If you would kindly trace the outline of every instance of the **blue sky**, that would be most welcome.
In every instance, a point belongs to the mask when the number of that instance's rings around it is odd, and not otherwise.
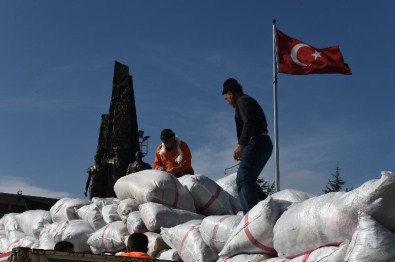
[[[339,44],[346,63],[352,68],[353,75],[314,75],[298,76],[279,74],[278,83],[280,178],[281,189],[292,188],[319,195],[338,165],[346,187],[357,187],[367,180],[379,178],[382,170],[394,171],[395,160],[393,135],[395,126],[393,103],[395,95],[394,53],[395,39],[393,32],[395,3],[391,1],[335,1],[330,4],[324,1],[207,1],[155,0],[145,1],[129,0],[105,1],[99,0],[69,1],[38,0],[34,1],[0,0],[0,122],[0,191],[10,193],[22,190],[24,194],[54,197],[83,197],[87,168],[92,164],[97,144],[101,114],[108,113],[111,95],[114,60],[128,65],[133,78],[139,128],[151,136],[146,162],[152,163],[160,132],[164,128],[171,128],[191,147],[194,171],[216,180],[224,176],[224,169],[236,164],[231,155],[236,143],[233,108],[226,104],[221,94],[222,84],[226,78],[235,76],[244,87],[244,91],[258,100],[264,109],[269,123],[269,132],[273,139],[273,75],[272,19],[276,19],[278,28],[286,34],[319,48]],[[267,180],[274,182],[274,155],[261,175]]]

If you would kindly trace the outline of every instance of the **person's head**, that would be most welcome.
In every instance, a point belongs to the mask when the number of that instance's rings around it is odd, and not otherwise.
[[[141,160],[142,158],[142,152],[140,151],[136,151],[135,154],[135,160]]]
[[[175,133],[170,129],[162,129],[160,138],[163,143],[164,143],[165,147],[169,148],[170,147],[174,144],[175,137]]]
[[[146,253],[148,250],[148,238],[145,234],[141,233],[133,233],[128,237],[127,246],[127,251],[130,252],[142,252]]]
[[[54,247],[54,251],[70,252],[74,252],[74,246],[71,242],[65,241],[60,241],[56,243]]]
[[[228,78],[223,84],[223,89],[222,93],[224,97],[224,98],[228,103],[230,105],[234,107],[235,107],[237,100],[243,93],[243,89],[236,79],[232,78]]]

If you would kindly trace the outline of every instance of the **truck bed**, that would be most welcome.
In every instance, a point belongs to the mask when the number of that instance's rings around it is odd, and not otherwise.
[[[149,262],[158,262],[162,261],[165,262],[166,260],[151,259],[135,258],[125,257],[110,255],[101,255],[84,253],[72,252],[64,252],[49,250],[33,249],[27,248],[19,247],[13,249],[12,254],[8,259],[8,261],[15,262],[57,262],[80,261],[93,261],[98,262],[121,261]]]

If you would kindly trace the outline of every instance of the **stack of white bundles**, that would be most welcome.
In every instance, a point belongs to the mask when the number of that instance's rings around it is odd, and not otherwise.
[[[20,247],[37,248],[39,247],[39,240],[32,236],[24,236],[17,241],[9,244],[8,249],[7,247],[7,252],[12,251],[13,248]]]
[[[17,220],[20,230],[26,234],[24,235],[32,236],[38,239],[40,235],[40,233],[46,224],[48,224],[52,223],[52,221],[51,216],[49,211],[41,210],[29,210],[15,216],[16,221]]]
[[[229,194],[219,186],[216,182],[212,180],[209,177],[199,174],[195,175],[185,175],[179,178],[180,183],[185,186],[191,194],[194,200],[194,203],[196,208],[196,212],[205,215],[219,215],[234,214],[232,207],[229,200]]]
[[[287,258],[272,257],[274,258],[269,258],[262,261],[261,260],[261,262],[265,261],[263,262],[287,262],[291,260]],[[314,261],[317,262],[319,261]],[[331,261],[334,262],[336,261]]]
[[[106,223],[107,224],[116,221],[120,221],[122,220],[118,213],[118,207],[119,201],[117,200],[110,204],[102,206],[102,212],[103,218]]]
[[[203,239],[205,243],[209,246],[218,254],[223,248],[230,235],[240,222],[244,216],[236,215],[226,215],[224,216],[209,216],[203,219],[200,227],[200,231]]]
[[[89,201],[76,198],[63,198],[59,200],[50,208],[50,212],[51,216],[53,222],[62,222],[71,220],[75,219],[79,219],[79,217],[77,213],[77,210],[81,207],[85,205],[90,204]]]
[[[330,193],[308,199],[300,203],[296,203],[289,207],[281,216],[278,220],[274,228],[274,247],[278,253],[278,257],[294,257],[323,246],[334,245],[338,245],[346,240],[351,240],[358,224],[358,209],[370,215],[385,227],[391,229],[395,229],[395,206],[392,201],[395,197],[395,179],[391,172],[383,172],[380,179],[369,180],[359,187],[349,192],[342,192]]]
[[[183,262],[212,262],[216,261],[218,257],[216,252],[215,252],[208,246],[204,243],[199,230],[199,226],[202,220],[192,220],[171,228],[161,228],[161,234],[165,242],[171,247],[176,248]]]
[[[117,211],[122,220],[123,221],[125,222],[130,212],[138,210],[138,207],[139,205],[135,199],[131,198],[127,198],[120,201],[118,206]]]
[[[50,237],[48,232],[44,229],[41,233],[39,239],[39,249],[49,250],[53,250],[56,243],[53,238]]]
[[[118,199],[114,197],[102,198],[97,197],[93,197],[91,201],[93,203],[95,203],[100,206],[106,206],[104,205],[114,204],[112,203],[117,202],[118,204],[119,200]]]
[[[283,200],[288,201],[294,203],[303,202],[303,201],[313,197],[315,197],[315,195],[305,192],[293,189],[286,189],[277,192],[271,195],[272,198],[278,200]]]
[[[235,214],[241,210],[242,209],[241,204],[239,198],[237,187],[236,180],[237,173],[233,173],[231,174],[226,176],[222,178],[217,180],[216,183],[222,187],[230,196],[229,195],[229,200],[232,206],[233,210]]]
[[[90,247],[87,242],[88,238],[95,232],[94,230],[89,223],[81,219],[75,219],[77,220],[73,220],[65,222],[65,226],[62,233],[61,240],[71,242],[74,246],[74,251],[77,252],[88,252],[90,251]]]
[[[8,246],[6,248],[5,252],[12,251],[12,247],[16,247],[16,243],[25,236],[25,234],[19,226],[17,219],[16,220],[17,213],[10,213],[4,215],[1,220],[4,228],[3,233],[3,235],[4,233],[7,240],[3,242],[8,242]]]
[[[196,212],[193,199],[187,189],[182,186],[182,185],[174,175],[158,170],[144,170],[119,178],[114,186],[114,190],[119,200],[123,200],[129,198],[135,199],[139,205],[148,202],[154,202],[164,204],[176,208]]]
[[[151,232],[146,232],[145,234],[148,238],[149,244],[147,253],[152,257],[156,257],[161,251],[170,249],[170,248],[163,239],[161,235],[159,233]]]
[[[17,217],[18,213],[7,213],[9,214],[5,214],[1,219],[4,231],[5,231],[7,235],[9,231],[14,231],[16,230],[21,231],[21,230],[16,219],[16,215]]]
[[[221,257],[216,261],[219,262],[265,262],[269,260],[266,260],[272,257],[272,256],[265,254],[238,254],[240,255],[236,255],[230,258]]]
[[[395,261],[395,237],[394,233],[385,228],[371,217],[363,212],[359,211],[359,220],[357,229],[353,235],[344,261],[353,262],[362,262],[369,261],[380,262]]]
[[[173,248],[171,249],[163,250],[158,253],[156,257],[156,259],[172,261],[181,261],[181,259],[178,253],[177,249]]]
[[[102,205],[101,205],[96,202],[91,202],[93,203],[80,207],[77,211],[77,213],[80,218],[89,223],[96,230],[100,229],[101,228],[107,224],[104,219],[102,213]]]
[[[246,254],[244,253],[276,255],[277,253],[273,246],[273,229],[276,222],[281,215],[291,203],[291,202],[280,200],[275,200],[269,196],[266,199],[261,201],[250,210],[243,218],[237,227],[234,229],[221,252],[219,254],[220,256],[229,257],[239,254]]]
[[[338,262],[345,261],[344,259],[348,248],[349,246],[349,241],[347,240],[344,242],[339,246],[331,246],[323,247],[307,252],[304,254],[292,259],[288,260],[290,262]]]
[[[129,235],[128,231],[125,224],[121,221],[116,221],[106,225],[106,226],[96,231],[88,238],[87,242],[90,246],[92,251],[97,254],[102,253],[114,253],[125,249],[125,241]]]
[[[161,227],[172,227],[186,222],[195,219],[203,219],[204,216],[196,213],[185,210],[174,208],[161,204],[152,202],[148,202],[139,206],[140,215],[145,225],[150,232],[159,232]]]
[[[4,253],[7,252],[8,246],[9,246],[9,242],[5,234],[5,232],[3,235],[3,232],[0,236],[0,253]]]
[[[140,211],[132,211],[128,216],[126,222],[126,224],[128,231],[130,234],[135,233],[144,233],[149,231],[145,225],[145,224],[142,218],[141,219]]]

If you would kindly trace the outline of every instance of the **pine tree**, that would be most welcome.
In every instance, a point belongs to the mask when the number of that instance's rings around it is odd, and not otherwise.
[[[333,180],[329,180],[328,184],[325,187],[325,189],[322,189],[323,193],[336,192],[342,191],[345,181],[341,178],[340,173],[340,169],[338,163],[335,170],[335,174],[331,173],[331,175],[333,178]],[[349,191],[353,189],[354,188],[347,189],[346,187],[346,191]]]

